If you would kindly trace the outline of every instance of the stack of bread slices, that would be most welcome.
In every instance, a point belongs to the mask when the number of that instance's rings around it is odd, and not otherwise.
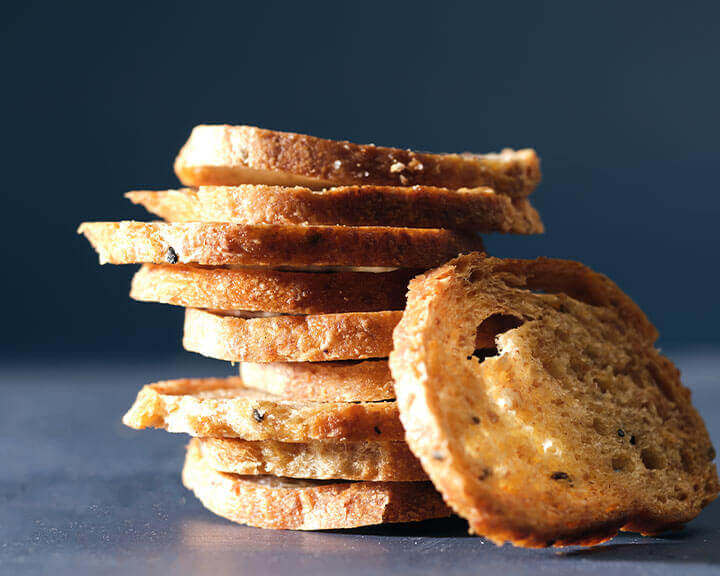
[[[222,379],[191,379],[160,382],[144,387],[123,422],[134,428],[159,427],[191,435],[182,481],[212,511],[231,520],[260,527],[294,529],[333,529],[446,516],[451,512],[406,444],[387,358],[393,347],[393,331],[404,311],[409,280],[421,272],[441,265],[459,254],[484,250],[479,233],[537,234],[543,231],[541,220],[527,198],[540,180],[539,160],[533,150],[507,150],[494,154],[433,154],[335,141],[244,126],[197,126],[178,155],[174,170],[186,189],[130,192],[128,198],[164,220],[149,222],[84,223],[80,229],[100,255],[100,263],[143,264],[132,281],[131,298],[186,307],[183,344],[186,350],[240,364],[240,376]],[[478,331],[473,345],[479,350],[493,348],[495,334]]]

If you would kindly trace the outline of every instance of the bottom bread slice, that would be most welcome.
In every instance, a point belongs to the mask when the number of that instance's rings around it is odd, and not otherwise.
[[[430,482],[362,482],[289,479],[271,476],[245,476],[215,471],[204,461],[198,441],[190,441],[182,474],[183,484],[195,494],[207,509],[234,522],[263,528],[305,530],[341,529],[386,523],[408,522],[450,516],[451,512]]]
[[[231,438],[204,438],[199,441],[202,456],[209,466],[218,471],[247,475],[267,475],[311,479],[332,479],[374,481],[429,481],[418,459],[414,456],[405,442],[386,442],[366,441],[346,442],[316,441],[297,443],[280,442],[272,440],[260,441],[248,441]]]

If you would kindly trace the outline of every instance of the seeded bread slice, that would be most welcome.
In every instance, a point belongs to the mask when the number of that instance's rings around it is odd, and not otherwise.
[[[277,396],[245,387],[239,377],[226,378],[186,379],[160,382],[143,387],[130,410],[123,416],[123,422],[129,427],[139,429],[154,427],[201,437],[230,437],[253,441],[270,440],[285,442],[307,442],[317,440],[360,441],[402,441],[403,435],[395,402],[355,403],[332,403],[289,401]]]
[[[639,308],[612,281],[576,262],[545,259],[529,261],[495,259],[476,254],[459,258],[410,282],[407,309],[395,332],[390,364],[407,442],[446,501],[470,523],[471,530],[498,543],[508,541],[521,546],[592,544],[611,538],[619,529],[652,533],[692,520],[718,493],[718,483],[713,448],[703,422],[691,404],[689,391],[681,384],[677,369],[653,347],[657,332]],[[476,349],[474,338],[478,326],[493,325],[497,333],[495,348]]]
[[[401,311],[269,317],[248,319],[221,315],[194,309],[186,309],[183,344],[186,350],[222,360],[245,362],[309,362],[387,357],[392,347],[392,331],[402,315]]]
[[[240,310],[298,314],[307,314],[394,310],[403,310],[408,282],[417,272],[404,269],[388,272],[308,272],[282,271],[265,268],[210,268],[188,265],[162,265],[146,264],[134,275],[130,296],[136,300],[167,303],[187,307],[221,310]]]
[[[256,185],[245,185],[234,187],[202,187],[198,190],[190,189],[159,191],[138,191],[127,193],[126,197],[167,221],[229,222],[239,224],[291,224],[441,228],[485,233],[492,232],[523,234],[543,233],[543,225],[537,212],[526,199],[512,199],[489,188],[455,190],[423,186],[406,187],[362,186],[339,187],[316,191],[303,187],[287,187]]]
[[[279,442],[274,440],[252,441],[233,439],[206,438],[198,440],[202,455],[209,466],[218,471],[246,475],[266,475],[310,479],[337,479],[361,481],[429,481],[417,459],[410,451],[405,442],[380,442],[376,441],[350,442],[316,441],[300,443]]]
[[[386,360],[366,360],[360,361],[310,362],[242,363],[239,369],[246,386],[279,395],[288,399],[324,401],[374,401],[394,399],[395,395],[391,373]]]
[[[182,475],[183,484],[194,493],[209,510],[234,522],[263,528],[302,530],[342,529],[383,523],[416,521],[449,516],[451,512],[429,482],[353,482],[291,479],[272,476],[245,476],[219,472],[208,466],[196,442],[190,441]]]
[[[249,126],[197,125],[175,160],[175,172],[182,183],[188,186],[258,184],[323,188],[338,185],[440,186],[454,189],[487,186],[510,196],[524,197],[531,193],[540,180],[539,160],[534,150],[528,149],[516,151],[507,149],[498,154],[433,154],[400,149],[333,141],[305,135],[268,130]]]
[[[282,225],[246,225],[222,223],[190,222],[175,223],[122,221],[83,223],[77,231],[84,234],[98,253],[101,264],[153,263],[255,266],[349,266],[425,268],[437,265],[462,252],[482,248],[482,240],[477,236],[455,233],[447,230],[376,227],[308,226]]]

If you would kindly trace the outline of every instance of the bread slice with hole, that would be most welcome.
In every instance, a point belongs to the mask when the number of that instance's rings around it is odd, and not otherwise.
[[[576,262],[549,259],[503,260],[472,253],[411,281],[405,315],[396,329],[390,363],[407,443],[452,508],[468,520],[472,531],[500,543],[507,541],[520,546],[594,544],[611,538],[620,530],[655,533],[691,520],[718,494],[718,483],[713,448],[702,419],[692,405],[689,390],[681,384],[678,369],[653,346],[658,333],[635,303],[607,278]],[[475,346],[476,329],[486,330],[489,323],[497,332],[494,349]]]
[[[246,475],[269,475],[285,477],[312,479],[335,479],[361,481],[388,481],[399,482],[429,481],[418,460],[410,451],[405,442],[353,441],[339,442],[327,441],[293,442],[279,442],[274,440],[252,441],[232,438],[204,438],[198,440],[203,457],[210,467],[218,471]]]
[[[244,386],[240,377],[223,378],[185,379],[158,382],[143,387],[130,410],[123,416],[123,423],[132,428],[141,429],[152,427],[199,437],[217,437],[240,438],[251,441],[307,442],[321,440],[354,441],[402,441],[403,434],[395,402],[358,403],[293,401]]]
[[[293,225],[249,225],[201,222],[182,222],[176,223],[123,221],[119,222],[90,222],[81,224],[78,233],[84,234],[99,255],[100,264],[154,263],[253,266],[341,266],[427,268],[437,265],[462,252],[482,248],[482,240],[478,236],[439,229],[421,229],[378,227],[307,226]]]
[[[400,310],[404,308],[407,284],[417,271],[404,269],[386,272],[305,272],[276,270],[268,268],[239,268],[205,267],[178,264],[172,265],[144,264],[133,278],[130,296],[136,300],[171,304],[186,307],[222,310],[266,311],[274,313],[311,314]]]
[[[385,523],[418,521],[431,518],[447,517],[452,514],[430,482],[357,482],[292,479],[273,476],[246,476],[215,471],[206,461],[196,441],[190,441],[182,474],[183,484],[194,493],[207,509],[234,522],[263,528],[301,530],[343,529]]]
[[[188,186],[258,184],[288,186],[305,186],[316,189],[339,185],[439,186],[453,189],[486,186],[513,197],[524,197],[532,192],[541,179],[539,160],[534,150],[505,150],[496,154],[434,154],[401,149],[334,141],[301,134],[275,131],[248,126],[200,125],[195,127],[175,160],[175,172],[182,183]]]
[[[247,386],[295,400],[335,401],[378,401],[395,399],[393,382],[387,360],[381,359],[358,361],[304,362],[241,363],[239,372]]]
[[[441,228],[484,233],[495,232],[521,234],[536,234],[544,231],[539,215],[527,199],[512,199],[489,188],[453,190],[425,186],[403,187],[371,186],[347,186],[315,191],[305,187],[288,187],[257,185],[244,185],[233,187],[201,187],[197,190],[136,191],[127,193],[126,197],[167,221],[229,222],[239,224],[291,224],[435,228]]]

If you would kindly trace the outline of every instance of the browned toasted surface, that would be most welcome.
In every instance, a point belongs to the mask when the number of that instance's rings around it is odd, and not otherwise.
[[[311,479],[337,479],[363,481],[428,481],[417,459],[410,451],[405,442],[380,442],[376,441],[352,442],[313,441],[301,443],[279,442],[274,440],[252,441],[233,439],[206,438],[199,441],[203,457],[210,467],[218,471],[246,475],[267,475]]]
[[[291,399],[301,400],[330,401],[374,401],[394,399],[394,390],[392,377],[386,360],[365,360],[363,361],[246,363],[241,364],[240,372],[246,385]]]
[[[415,228],[442,228],[486,233],[495,232],[522,234],[534,234],[543,232],[543,225],[537,212],[526,199],[512,199],[489,188],[453,190],[425,186],[403,187],[371,186],[348,186],[315,191],[305,187],[288,187],[257,185],[245,185],[234,187],[202,187],[198,190],[136,191],[125,194],[132,202],[143,205],[147,210],[168,221],[227,222],[241,224],[293,224],[406,227]]]
[[[263,528],[305,530],[338,529],[385,523],[414,521],[449,516],[450,512],[430,482],[353,482],[291,479],[272,476],[244,476],[216,471],[207,464],[196,441],[190,441],[182,476],[183,484],[192,491],[210,511],[235,522]]]
[[[395,402],[359,403],[292,401],[244,386],[240,377],[225,378],[185,379],[160,382],[143,387],[130,410],[122,418],[127,426],[138,429],[153,427],[200,437],[231,437],[254,441],[261,440],[273,440],[285,442],[306,442],[315,440],[398,441],[403,440],[403,432],[399,421]]]
[[[677,369],[653,347],[657,333],[640,309],[612,281],[576,262],[542,259],[532,261],[502,260],[475,254],[459,258],[411,282],[406,311],[394,334],[395,348],[389,359],[407,442],[446,501],[470,522],[471,529],[500,543],[505,541],[524,546],[591,544],[611,538],[619,529],[651,533],[691,520],[717,495],[718,485],[713,449],[703,422],[691,404],[689,391],[681,384]],[[497,330],[496,349],[474,350],[476,329],[485,322]]]
[[[313,314],[368,311],[403,310],[408,281],[415,275],[415,271],[404,269],[388,272],[306,272],[282,271],[265,268],[207,268],[189,265],[162,265],[146,264],[134,275],[130,296],[136,300],[167,303],[187,307],[221,310],[240,310],[300,314]]]
[[[334,185],[378,185],[401,186],[426,185],[456,189],[488,186],[503,194],[520,197],[529,195],[541,179],[539,160],[534,150],[528,149],[516,151],[507,149],[498,154],[433,154],[400,149],[333,141],[305,135],[267,130],[249,126],[201,125],[195,127],[175,160],[175,172],[182,183],[189,186],[259,184],[322,188]]]
[[[437,265],[462,252],[482,249],[482,240],[476,236],[437,229],[280,225],[250,225],[202,222],[182,222],[178,223],[122,221],[83,223],[77,231],[84,234],[98,253],[101,264],[154,263],[255,266],[365,266],[425,268]]]
[[[394,311],[296,316],[284,316],[248,319],[221,315],[194,309],[186,309],[183,344],[186,350],[223,360],[247,362],[310,362],[340,360],[349,360],[387,357],[392,347],[392,331],[402,315],[402,311]]]

